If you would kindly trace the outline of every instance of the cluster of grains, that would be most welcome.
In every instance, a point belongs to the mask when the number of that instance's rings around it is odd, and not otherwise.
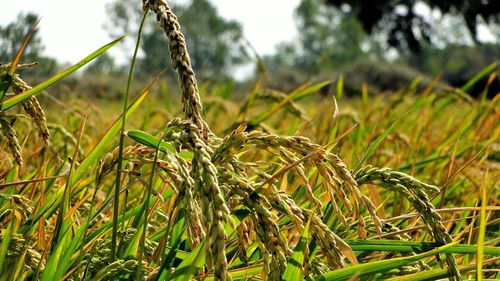
[[[279,219],[273,211],[272,204],[280,206],[291,220],[300,234],[309,219],[314,240],[318,243],[331,268],[338,268],[346,265],[343,253],[351,252],[349,246],[330,230],[321,220],[322,213],[319,200],[315,196],[307,178],[305,166],[298,162],[299,158],[307,156],[311,158],[309,162],[316,166],[318,171],[323,171],[325,183],[336,183],[337,188],[342,186],[341,180],[336,176],[341,173],[351,184],[356,185],[342,161],[333,154],[330,154],[306,138],[269,135],[259,131],[245,132],[245,125],[240,125],[237,129],[227,136],[215,150],[212,159],[220,168],[220,181],[225,185],[229,186],[229,190],[240,198],[241,202],[252,210],[251,228],[258,234],[265,230],[266,236],[261,237],[257,235],[260,241],[259,246],[264,253],[269,252],[270,257],[268,263],[264,254],[264,272],[274,280],[278,281],[286,263],[285,257],[290,253],[289,240],[276,223]],[[288,164],[294,164],[293,170],[306,190],[307,198],[315,211],[300,207],[285,191],[279,191],[272,183],[272,177],[261,170],[255,169],[254,164],[240,161],[235,155],[236,150],[242,150],[246,144],[256,149],[268,150],[269,149],[278,150]],[[248,170],[260,176],[262,180],[249,180]],[[336,191],[341,192],[346,204],[352,204],[340,188]],[[338,199],[333,191],[329,191],[334,203]],[[259,192],[263,186],[268,184],[265,191]],[[327,188],[333,188],[333,185],[326,185]],[[353,189],[357,189],[354,185]]]
[[[191,243],[197,244],[202,236],[207,236],[208,241],[209,259],[209,264],[214,265],[214,274],[223,281],[230,277],[227,273],[227,264],[225,247],[227,236],[224,229],[224,223],[228,223],[232,224],[232,220],[230,216],[230,211],[219,183],[217,168],[211,160],[211,156],[213,153],[211,146],[206,143],[195,124],[190,121],[182,121],[179,119],[173,119],[167,126],[166,132],[163,138],[165,141],[173,143],[175,147],[187,149],[193,152],[193,158],[189,166],[185,161],[181,161],[178,157],[175,160],[170,155],[170,160],[176,161],[179,173],[182,179],[181,187],[179,191],[181,199],[188,212],[189,221],[193,223],[190,227],[190,233],[195,235],[191,238]]]
[[[185,160],[180,157],[176,156],[175,159],[177,161],[179,169],[178,170],[180,178],[180,188],[178,193],[178,197],[183,203],[184,208],[187,212],[187,216],[189,221],[189,225],[188,229],[190,242],[192,246],[198,245],[204,236],[205,238],[206,232],[203,226],[204,224],[202,220],[202,211],[199,204],[197,204],[197,197],[194,189],[195,183],[194,179],[190,175],[190,169],[189,165],[186,160]]]
[[[0,199],[8,200],[11,204],[11,208],[15,210],[21,214],[24,219],[28,219],[29,217],[32,213],[34,208],[32,207],[32,203],[29,199],[22,195],[16,194],[0,194]]]
[[[137,260],[131,257],[125,260],[119,259],[113,262],[110,256],[110,251],[111,239],[108,237],[97,241],[93,248],[86,254],[84,259],[81,264],[82,268],[86,268],[85,272],[82,271],[72,276],[76,280],[82,280],[85,276],[85,280],[107,280],[114,280],[122,275],[131,274],[135,274],[139,264]],[[133,228],[128,228],[123,231],[118,231],[118,236],[125,245],[131,242],[138,231]],[[145,254],[151,257],[158,246],[159,243],[146,239],[145,248]],[[147,263],[143,262],[141,267],[143,275],[145,275],[153,270],[147,267]]]
[[[238,255],[243,262],[247,261],[246,246],[255,239],[263,261],[263,278],[280,281],[299,234],[309,222],[311,236],[320,250],[315,258],[321,257],[321,261],[307,258],[301,267],[306,276],[314,272],[313,263],[320,264],[325,271],[347,266],[347,260],[357,264],[356,257],[349,246],[324,223],[320,197],[328,196],[335,214],[346,227],[350,221],[357,221],[357,235],[366,238],[367,220],[377,233],[382,233],[382,222],[377,216],[372,201],[360,192],[358,185],[372,181],[384,182],[385,177],[369,176],[363,178],[363,170],[354,178],[339,157],[305,137],[295,136],[280,136],[258,131],[246,132],[246,125],[241,125],[225,138],[215,136],[201,116],[202,108],[196,80],[187,50],[185,40],[176,17],[165,0],[143,0],[143,11],[152,10],[156,15],[157,20],[169,39],[172,65],[178,73],[183,105],[184,120],[174,119],[167,124],[165,132],[161,139],[174,147],[176,152],[163,150],[162,158],[171,172],[167,172],[177,194],[177,200],[186,211],[190,246],[194,246],[206,240],[208,269],[213,270],[214,280],[229,280],[226,246],[229,238],[223,226],[236,227],[234,243],[237,243]],[[437,241],[445,242],[449,237],[443,230],[440,220],[423,192],[414,191],[416,184],[409,185],[407,176],[399,173],[398,181],[418,204],[417,209],[423,214]],[[305,191],[305,198],[295,200],[283,190],[279,190],[277,185],[288,173],[293,174],[295,183]],[[117,159],[112,152],[102,163],[99,174],[105,174]],[[231,216],[231,211],[244,210],[248,212],[236,226]],[[258,97],[284,102],[286,97],[275,92]],[[262,164],[256,158],[270,151],[272,160]],[[303,111],[289,103],[288,109],[299,116],[303,116]],[[123,154],[132,156],[140,153],[137,149],[127,148]],[[184,158],[180,156],[182,149],[192,153],[192,158]],[[248,163],[241,155],[253,155]],[[369,213],[366,221],[362,212]],[[419,182],[418,187],[428,187]],[[311,183],[312,175],[316,181]]]
[[[339,158],[325,151],[319,146],[312,144],[307,138],[278,136],[269,135],[259,131],[245,132],[245,126],[241,125],[229,135],[215,148],[212,159],[219,169],[219,182],[231,192],[228,196],[237,201],[234,205],[245,205],[251,210],[250,219],[242,222],[242,227],[246,231],[238,231],[245,237],[239,237],[239,241],[246,241],[248,229],[257,235],[260,250],[263,254],[264,266],[264,275],[269,276],[273,280],[279,280],[286,264],[286,258],[290,252],[290,241],[277,224],[280,219],[273,210],[273,203],[285,210],[285,214],[290,218],[299,234],[309,219],[311,220],[311,231],[313,238],[319,245],[331,269],[346,266],[344,253],[348,253],[352,257],[352,252],[347,244],[330,230],[321,220],[321,211],[318,207],[318,200],[313,193],[312,186],[308,186],[308,180],[305,176],[306,172],[305,166],[296,164],[298,157],[308,156],[312,158],[309,163],[315,165],[318,171],[323,171],[325,182],[336,183],[337,190],[330,193],[334,202],[339,198],[334,194],[340,192],[346,204],[350,204],[356,198],[349,200],[341,188],[343,180],[339,179],[337,175],[347,179],[352,186],[352,190],[357,190],[356,184]],[[308,200],[315,211],[300,207],[285,191],[280,191],[271,183],[272,178],[263,171],[255,168],[253,163],[243,162],[237,158],[235,151],[242,151],[245,146],[249,146],[254,149],[268,150],[272,148],[280,151],[288,164],[295,164],[294,171],[305,188],[308,194]],[[374,209],[370,201],[361,200],[362,207],[368,205],[370,209]],[[249,176],[250,172],[258,175],[260,179]],[[374,216],[374,220],[378,221],[378,217]],[[269,185],[263,190],[263,185]],[[328,189],[334,186],[327,185]],[[359,191],[354,193],[359,195]]]
[[[38,128],[40,136],[46,145],[48,144],[50,135],[45,116],[45,114],[38,100],[33,95],[22,102],[21,103],[22,107],[31,118],[33,122]],[[17,138],[17,134],[13,126],[13,122],[8,121],[9,117],[4,112],[0,112],[0,121],[1,131],[3,135],[7,140],[11,152],[18,165],[22,166],[23,162],[20,145]],[[13,77],[11,87],[15,96],[31,89],[31,87],[24,82],[16,73]],[[0,65],[0,77],[5,76],[10,66],[10,64]],[[24,68],[33,66],[33,64],[23,64],[18,66],[18,68]],[[12,93],[6,95],[8,96],[12,95]]]
[[[45,114],[39,102],[35,96],[31,96],[25,100],[21,103],[23,108],[26,112],[32,119],[35,125],[38,127],[40,136],[46,145],[47,145],[49,141],[50,135],[47,125]],[[29,90],[32,88],[24,82],[18,75],[14,75],[12,84],[12,88],[15,94],[17,95]]]
[[[263,257],[263,276],[267,276],[272,280],[279,280],[287,264],[286,258],[291,252],[286,235],[281,230],[278,224],[279,220],[277,214],[272,211],[271,201],[265,196],[259,196],[255,191],[256,187],[252,187],[249,183],[237,178],[225,175],[226,184],[230,185],[234,192],[242,202],[242,204],[246,205],[251,211],[246,222],[242,222],[243,228],[247,229],[247,232],[256,236],[258,245]],[[241,240],[245,239],[244,235]]]
[[[139,262],[136,259],[124,260],[119,259],[111,263],[107,264],[99,270],[96,274],[92,279],[93,280],[98,281],[115,280],[120,277],[132,276],[136,273],[139,266]],[[143,270],[142,275],[146,274],[146,270],[147,262],[143,262],[142,268]],[[143,280],[149,280],[147,279],[140,279]]]
[[[208,241],[209,263],[214,266],[214,275],[217,280],[229,279],[225,249],[227,237],[223,227],[223,222],[231,224],[230,209],[226,202],[233,202],[234,207],[243,204],[252,211],[239,227],[241,236],[238,240],[244,245],[249,238],[249,233],[256,237],[264,262],[264,275],[279,281],[286,266],[291,250],[288,239],[278,224],[280,219],[271,204],[278,204],[285,209],[299,232],[310,218],[313,236],[323,251],[331,268],[346,266],[343,253],[348,246],[321,222],[321,201],[316,197],[307,177],[306,167],[300,158],[307,157],[323,178],[323,184],[329,195],[336,211],[346,221],[337,203],[337,198],[363,222],[359,209],[365,206],[378,222],[372,203],[361,195],[354,180],[339,157],[327,151],[307,138],[276,136],[256,131],[246,133],[244,124],[222,140],[212,134],[201,116],[201,104],[195,79],[186,48],[185,41],[176,17],[164,0],[155,1],[143,1],[143,7],[153,11],[170,41],[170,49],[173,68],[177,70],[182,91],[183,109],[186,121],[175,119],[168,124],[163,140],[172,143],[178,150],[187,149],[193,152],[193,158],[189,164],[173,154],[167,154],[167,162],[173,162],[182,180],[178,191],[184,205],[188,212],[190,234],[196,238],[190,238],[191,243],[196,243],[206,237]],[[245,145],[264,150],[274,149],[285,163],[290,166],[306,190],[307,198],[315,211],[302,208],[288,195],[274,188],[272,177],[252,163],[241,162],[235,155],[235,151],[243,149]],[[268,98],[283,100],[284,97],[275,95]],[[300,113],[299,109],[292,107],[292,112]],[[269,187],[264,192],[260,192],[264,186]]]
[[[252,233],[256,235],[259,248],[263,254],[263,264],[264,276],[268,276],[272,280],[280,280],[281,276],[286,265],[286,258],[291,252],[291,236],[285,235],[283,229],[278,226],[280,219],[274,210],[273,204],[285,210],[285,214],[291,219],[295,233],[301,233],[309,220],[313,239],[317,242],[328,264],[329,270],[346,266],[345,253],[352,257],[352,252],[347,244],[328,228],[321,220],[320,216],[313,211],[299,206],[289,195],[271,186],[260,195],[257,191],[260,187],[261,183],[249,181],[232,173],[226,172],[220,174],[221,182],[230,186],[233,198],[241,200],[239,204],[247,206],[252,211],[249,215],[250,220],[241,222],[246,232],[241,232],[243,236],[238,241],[247,239],[247,233]],[[311,266],[306,261],[304,271]]]
[[[45,266],[45,262],[42,258],[41,254],[30,246],[26,246],[26,240],[20,235],[14,233],[11,238],[8,248],[7,252],[7,256],[6,262],[14,262],[23,257],[24,257],[24,266],[26,270],[31,271],[35,271],[39,268],[44,271]],[[0,243],[2,242],[2,238],[0,236]]]
[[[426,226],[437,243],[444,245],[452,242],[452,238],[447,232],[443,224],[440,216],[436,211],[433,205],[424,191],[433,192],[440,192],[438,187],[424,183],[404,173],[394,171],[388,168],[380,168],[368,166],[356,172],[355,177],[356,181],[360,184],[376,184],[389,190],[399,193],[409,200],[411,204],[418,212]],[[446,259],[450,272],[453,276],[452,280],[462,280],[455,260],[452,254],[446,254]]]
[[[8,116],[7,116],[2,112],[0,112],[0,121],[1,131],[3,135],[7,140],[10,149],[13,156],[18,164],[22,166],[23,164],[23,160],[21,152],[21,147],[18,140],[16,131],[8,120]]]
[[[122,159],[128,162],[128,167],[121,170],[121,172],[125,174],[133,177],[147,186],[147,183],[145,179],[141,177],[143,172],[140,168],[146,164],[152,164],[154,161],[154,157],[155,149],[141,145],[126,146],[123,151]],[[161,171],[165,173],[166,177],[161,174],[161,178],[164,182],[169,184],[171,188],[178,192],[177,187],[181,186],[184,178],[181,171],[182,165],[175,161],[174,157],[170,156],[166,161],[161,159],[156,159],[156,172]],[[95,181],[97,185],[100,185],[108,174],[114,171],[114,166],[118,163],[118,147],[106,155],[99,163],[96,173]],[[154,189],[153,194],[160,196]]]
[[[323,179],[323,184],[329,195],[331,203],[336,213],[342,222],[346,224],[346,219],[337,202],[338,199],[353,214],[353,218],[359,220],[360,226],[358,230],[361,237],[366,237],[364,230],[364,220],[360,213],[360,209],[364,207],[370,213],[379,231],[381,223],[375,212],[375,208],[371,200],[362,194],[357,187],[357,183],[352,177],[345,164],[338,156],[328,151],[319,145],[314,143],[307,138],[298,136],[283,136],[271,135],[258,131],[253,131],[248,134],[248,143],[253,145],[258,148],[267,149],[271,148],[276,150],[279,155],[294,167],[294,171],[298,172],[299,178],[305,186],[308,197],[312,202],[321,203],[313,196],[311,188],[307,182],[307,178],[303,177],[305,168],[301,163],[301,158],[306,158],[317,170]]]
[[[154,150],[150,148],[139,145],[132,146],[128,146],[123,149],[123,154],[122,159],[130,161],[132,163],[144,164],[148,163],[152,163],[153,159]],[[119,149],[115,148],[112,152],[107,154],[104,159],[100,161],[96,174],[96,183],[99,185],[103,180],[106,175],[113,171],[113,167],[117,164],[118,158],[118,153]]]

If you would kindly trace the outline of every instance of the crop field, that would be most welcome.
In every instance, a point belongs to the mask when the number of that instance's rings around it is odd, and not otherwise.
[[[134,59],[130,64],[130,73],[121,101],[103,103],[86,99],[52,97],[51,90],[68,76],[118,43],[120,38],[100,48],[81,61],[38,85],[28,85],[16,71],[33,65],[20,63],[24,49],[29,43],[29,35],[12,63],[0,65],[0,280],[399,280],[499,280],[500,273],[500,95],[486,98],[489,83],[499,77],[498,67],[493,63],[460,88],[439,87],[439,77],[424,87],[418,77],[399,91],[374,95],[364,83],[360,97],[348,97],[344,92],[344,76],[335,81],[308,81],[286,94],[266,86],[265,72],[246,92],[236,93],[230,84],[198,85],[179,23],[165,1],[145,1],[144,17],[157,17],[159,27],[165,31],[165,49],[170,51],[172,66],[179,76],[179,96],[160,74],[146,82],[134,79]],[[471,98],[466,92],[484,77],[488,82],[481,97]]]

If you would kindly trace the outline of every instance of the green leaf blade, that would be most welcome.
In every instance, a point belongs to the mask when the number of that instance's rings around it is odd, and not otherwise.
[[[305,258],[305,252],[307,245],[309,237],[309,231],[310,219],[306,225],[301,235],[300,239],[291,256],[283,275],[283,280],[290,281],[298,281],[303,280],[303,275],[302,268]]]
[[[172,281],[184,281],[191,280],[198,271],[204,266],[205,260],[205,242],[202,242],[189,254],[187,258],[183,260],[172,275],[170,279]]]
[[[20,103],[30,97],[40,93],[48,87],[54,84],[87,64],[91,61],[96,58],[121,41],[125,37],[121,37],[103,46],[86,57],[76,64],[59,73],[34,87],[30,90],[26,91],[7,100],[1,105],[0,111],[4,111]]]
[[[132,130],[126,131],[126,135],[137,142],[151,148],[155,148],[158,147],[158,142],[160,141],[158,138],[140,130],[134,130],[136,129]],[[176,150],[173,145],[170,144],[163,141],[162,140],[159,146],[159,150],[166,153],[172,153],[177,154]],[[187,160],[191,160],[193,157],[193,153],[186,151],[181,151],[180,154],[181,157]]]
[[[315,278],[315,280],[334,281],[349,280],[363,275],[376,273],[381,272],[385,272],[394,268],[400,267],[419,260],[427,257],[441,253],[445,250],[457,244],[458,243],[450,243],[434,250],[413,256],[392,259],[355,265],[350,267],[335,270],[319,276]]]

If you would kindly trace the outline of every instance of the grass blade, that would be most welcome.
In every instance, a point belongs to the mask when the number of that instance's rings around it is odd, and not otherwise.
[[[347,240],[346,243],[351,247],[353,251],[375,251],[398,252],[423,252],[433,250],[441,246],[436,243],[392,240]],[[474,254],[477,250],[477,245],[471,245],[457,244],[443,250],[443,253],[458,254]],[[500,256],[500,247],[483,247],[484,254],[495,256]]]
[[[291,256],[283,275],[283,280],[292,281],[298,281],[303,280],[303,275],[302,268],[305,258],[305,252],[307,245],[309,237],[309,232],[310,218],[301,235],[300,239]]]
[[[435,270],[430,270],[422,272],[400,276],[388,279],[386,281],[424,281],[439,280],[443,278],[449,277],[450,275],[447,269],[433,269]],[[469,264],[467,265],[462,265],[458,267],[459,271],[463,274],[471,271],[475,269],[476,265],[474,264]],[[500,260],[500,258],[491,259],[484,261],[483,265],[487,265],[491,264]]]
[[[125,37],[121,37],[105,45],[92,53],[86,57],[76,64],[59,73],[34,87],[30,90],[24,92],[11,98],[6,100],[1,106],[0,111],[4,111],[18,104],[28,98],[34,95],[41,93],[43,90],[59,81],[74,72],[87,64],[91,61],[96,58],[121,41]]]
[[[166,153],[170,153],[177,154],[176,150],[174,146],[161,140],[161,143],[159,144],[160,140],[156,137],[142,131],[133,129],[126,132],[126,135],[137,142],[146,146],[153,148],[159,147],[159,151],[165,152]],[[193,158],[193,154],[191,152],[182,150],[179,155],[186,160],[190,160]]]
[[[197,273],[199,269],[203,267],[205,260],[205,253],[206,255],[205,246],[205,241],[199,244],[177,268],[170,279],[172,281],[184,281],[191,280],[193,276]]]
[[[3,267],[7,264],[5,262],[7,255],[7,253],[10,243],[12,237],[13,229],[15,221],[15,216],[11,216],[13,217],[11,222],[8,226],[7,228],[2,231],[2,242],[0,245],[0,277],[9,269]]]
[[[155,280],[170,280],[170,268],[171,268],[175,258],[177,257],[178,249],[182,241],[182,237],[187,228],[183,209],[179,213],[179,214],[171,232],[169,241],[169,245],[171,245],[170,249],[164,258]],[[170,227],[170,221],[169,224]]]
[[[384,133],[379,136],[368,148],[363,157],[358,163],[355,169],[353,170],[357,170],[359,167],[360,169],[361,164],[369,158],[376,150],[380,145],[384,139],[386,139],[389,134],[394,130],[399,123],[411,110],[401,115],[397,120],[393,122],[387,130],[384,130]]]
[[[452,243],[440,247],[431,251],[420,254],[413,256],[392,259],[355,265],[350,267],[344,268],[329,272],[323,275],[316,277],[315,280],[333,281],[348,280],[367,274],[371,274],[381,272],[385,272],[394,268],[400,267],[427,257],[435,255],[440,253],[456,244],[457,243]]]
[[[479,221],[480,221],[478,238],[477,242],[476,267],[476,280],[481,281],[483,280],[483,268],[484,250],[484,246],[486,227],[486,216],[487,196],[486,179],[488,174],[488,170],[484,173],[482,185],[480,189],[481,197],[481,205],[480,216]]]
[[[233,280],[253,280],[252,277],[261,273],[262,273],[262,265],[254,265],[252,266],[251,266],[240,268],[233,270],[229,270],[228,272],[232,279]],[[211,281],[215,280],[214,276],[211,275],[204,279],[206,281]]]
[[[490,73],[495,69],[497,65],[496,63],[492,63],[485,68],[469,80],[465,85],[460,88],[461,91],[465,92],[472,88],[478,81],[486,76]]]

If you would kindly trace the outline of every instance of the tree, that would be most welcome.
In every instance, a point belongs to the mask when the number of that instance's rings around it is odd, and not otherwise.
[[[293,64],[293,66],[300,69],[304,72],[309,74],[318,72],[325,69],[339,68],[349,62],[365,56],[365,53],[361,47],[366,37],[357,19],[349,14],[344,13],[333,7],[326,6],[322,4],[321,0],[302,0],[295,11],[295,16],[299,32],[297,40],[287,43],[283,43],[278,46],[277,55],[273,58],[267,58],[267,62],[274,66],[282,64],[287,65]]]
[[[38,16],[32,13],[25,14],[19,13],[16,21],[8,24],[4,27],[0,27],[0,60],[5,63],[12,61],[22,44],[26,35],[30,32],[32,25],[38,20]],[[40,58],[44,48],[37,28],[32,34],[30,41],[23,54],[23,61],[27,61],[31,62],[36,61]]]
[[[422,44],[432,44],[432,38],[435,31],[440,26],[434,26],[429,18],[421,15],[416,11],[417,4],[426,4],[429,8],[437,10],[443,15],[447,15],[458,16],[462,18],[465,24],[465,28],[470,32],[472,40],[476,43],[480,43],[478,36],[478,27],[482,21],[491,27],[500,25],[500,2],[496,0],[423,0],[419,1],[415,0],[386,0],[374,1],[352,0],[325,0],[327,4],[340,8],[345,7],[349,8],[361,22],[365,32],[372,34],[378,29],[382,29],[387,35],[387,42],[389,46],[398,48],[400,50],[408,50],[414,53],[419,53],[422,49]]]
[[[180,23],[184,26],[188,48],[189,48],[194,69],[198,69],[201,79],[209,79],[221,77],[230,73],[232,66],[240,64],[246,61],[246,54],[243,46],[242,37],[242,27],[240,23],[232,20],[227,20],[218,15],[216,8],[207,0],[192,0],[181,13],[179,17]]]
[[[22,44],[26,36],[30,31],[34,23],[38,20],[38,15],[31,13],[26,14],[20,13],[17,17],[16,21],[0,27],[0,63],[7,63],[13,60]],[[55,59],[43,56],[44,47],[37,28],[31,35],[30,40],[22,56],[21,61],[24,62],[38,62],[38,66],[25,72],[33,76],[47,76],[53,74],[57,67],[57,63]]]
[[[217,12],[216,8],[207,0],[193,0],[181,5],[173,5],[175,10],[184,31],[193,66],[198,75],[201,79],[212,80],[224,79],[231,73],[232,67],[244,62],[246,58],[243,48],[242,35],[242,27],[238,22],[222,18]],[[140,72],[149,74],[161,71],[167,66],[169,60],[168,45],[165,36],[151,15],[143,32],[141,50],[143,55],[138,64]],[[116,0],[107,7],[112,22],[107,26],[113,36],[117,33],[131,34],[138,25],[142,14],[135,1]]]

